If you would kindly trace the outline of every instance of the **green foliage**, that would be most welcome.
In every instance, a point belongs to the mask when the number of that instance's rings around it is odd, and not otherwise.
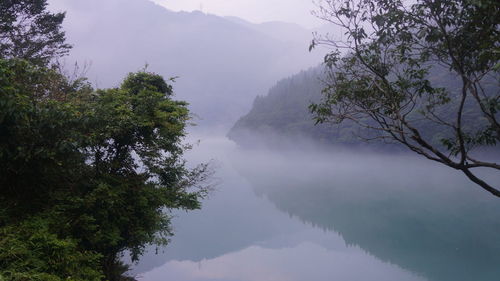
[[[4,1],[0,1],[0,58],[20,58],[25,59],[35,64],[42,65],[48,64],[51,59],[56,58],[67,53],[71,46],[65,43],[65,34],[61,29],[61,25],[65,16],[65,13],[51,13],[46,10],[47,3],[46,0],[8,0]]]
[[[84,78],[70,80],[59,72],[55,66],[47,67],[53,60],[69,51],[61,25],[65,14],[46,12],[47,0],[13,0],[0,2],[0,280],[134,280],[123,275],[128,269],[119,259],[121,253],[129,251],[134,261],[141,255],[146,244],[165,245],[172,234],[168,211],[172,209],[192,210],[200,207],[200,200],[208,191],[202,183],[209,175],[207,165],[203,164],[193,169],[186,168],[181,154],[190,147],[182,144],[189,115],[186,102],[172,100],[173,88],[159,75],[143,71],[129,74],[119,88],[94,90]]]
[[[0,202],[4,209],[0,215],[0,225],[8,233],[17,226],[28,235],[37,235],[25,224],[33,217],[45,213],[50,227],[50,239],[61,242],[64,247],[52,250],[58,255],[63,255],[65,249],[76,248],[84,258],[88,252],[100,256],[98,272],[105,274],[108,280],[117,280],[120,266],[118,255],[126,250],[130,251],[133,260],[137,260],[146,244],[166,244],[171,235],[169,209],[195,209],[200,207],[199,201],[207,192],[200,184],[207,176],[207,165],[201,165],[193,170],[187,169],[181,155],[188,147],[182,144],[189,113],[186,102],[172,100],[172,87],[165,82],[161,76],[143,71],[129,74],[119,88],[93,91],[84,79],[69,81],[55,70],[33,65],[23,60],[0,60]],[[81,260],[68,258],[69,266],[79,267]],[[18,245],[30,250],[29,245],[21,245],[28,240],[20,238]],[[54,276],[66,278],[62,271],[55,270]],[[47,252],[40,252],[40,261],[49,261],[42,258]],[[41,264],[38,270],[43,273],[46,267]],[[15,266],[9,261],[5,268]]]
[[[282,147],[286,139],[296,142],[299,138],[312,139],[323,144],[346,144],[351,145],[360,143],[355,134],[360,132],[351,124],[347,123],[333,127],[328,124],[321,124],[314,126],[313,116],[308,109],[309,103],[320,101],[322,89],[325,85],[321,82],[324,77],[324,68],[316,67],[299,73],[278,82],[271,88],[266,96],[257,96],[249,113],[239,119],[227,135],[241,145],[248,146],[257,145],[263,142],[267,145]]]
[[[103,276],[99,269],[99,265],[101,256],[94,252],[80,250],[75,240],[58,238],[56,234],[51,231],[52,228],[49,224],[47,219],[40,217],[30,217],[18,224],[13,224],[0,228],[0,280],[24,281],[33,280],[44,280],[48,281],[67,280],[101,280]]]
[[[256,98],[249,113],[239,119],[227,135],[241,145],[249,146],[263,142],[268,145],[281,147],[286,140],[297,142],[298,138],[313,140],[317,143],[327,145],[366,146],[365,140],[370,139],[377,136],[372,131],[362,128],[347,120],[339,124],[319,123],[314,119],[315,115],[311,114],[310,109],[319,110],[319,105],[310,103],[319,103],[323,95],[323,89],[326,85],[324,82],[326,78],[325,73],[326,69],[322,67],[317,67],[299,73],[280,81],[270,89],[268,95]],[[388,146],[385,142],[383,145],[376,142],[369,143],[372,148],[395,151],[401,149],[394,145]],[[436,135],[441,129],[428,122],[421,121],[421,127],[425,127],[429,134]],[[447,76],[439,75],[435,73],[435,79],[441,83],[445,80],[447,84],[457,84],[454,80]],[[321,109],[331,113],[330,107]],[[433,142],[438,144],[439,140]]]
[[[13,204],[17,206],[16,211],[23,214],[28,214],[38,210],[44,205],[48,203],[48,198],[53,190],[64,188],[68,181],[63,178],[76,178],[83,159],[75,145],[80,135],[76,128],[81,126],[75,110],[71,108],[70,104],[64,101],[63,90],[69,90],[68,83],[63,83],[64,79],[54,71],[31,65],[25,61],[12,60],[8,61],[0,60],[0,125],[0,184],[2,188],[2,198],[8,199],[4,204]],[[29,204],[18,205],[18,201],[29,200]]]
[[[484,0],[473,1],[469,0],[417,1],[412,2],[380,0],[375,1],[359,0],[336,1],[325,0],[317,14],[320,18],[338,25],[345,31],[346,39],[316,38],[312,45],[327,44],[338,48],[325,57],[325,64],[330,68],[322,102],[311,106],[318,123],[329,122],[338,123],[348,120],[356,123],[362,127],[378,132],[379,138],[400,142],[414,152],[463,172],[469,179],[496,196],[500,196],[500,191],[486,183],[472,173],[470,169],[483,168],[500,169],[500,164],[478,160],[474,151],[484,146],[495,146],[500,140],[500,117],[497,110],[500,102],[498,62],[500,58],[498,50],[500,43],[500,5],[498,1]],[[442,131],[440,138],[441,147],[435,145],[438,134],[428,133],[428,123]],[[433,75],[443,72],[455,83],[437,82]]]

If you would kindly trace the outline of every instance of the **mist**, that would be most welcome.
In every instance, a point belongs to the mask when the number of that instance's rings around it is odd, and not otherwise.
[[[189,101],[192,113],[196,116],[193,122],[208,127],[207,131],[212,131],[216,128],[221,128],[221,132],[226,130],[242,115],[248,111],[255,96],[264,94],[279,79],[320,63],[323,55],[321,52],[309,52],[308,47],[314,31],[292,23],[276,22],[256,24],[234,17],[222,17],[197,11],[189,12],[174,12],[147,0],[108,0],[104,1],[50,0],[50,8],[55,11],[67,11],[64,26],[69,43],[74,45],[69,56],[64,60],[66,65],[70,70],[76,61],[85,71],[85,75],[96,87],[110,87],[117,86],[128,72],[132,72],[146,68],[167,78],[175,77],[174,90],[177,99]]]
[[[150,112],[144,103],[141,108],[151,119],[141,123],[143,117],[123,119],[137,121],[140,131],[162,117],[166,130],[176,127],[174,140],[182,139],[171,153],[166,148],[155,154],[144,148],[141,156],[136,150],[127,172],[140,174],[148,161],[138,162],[140,157],[186,154],[174,164],[183,167],[171,175],[161,169],[161,163],[153,168],[170,179],[187,175],[201,163],[209,163],[211,188],[200,202],[186,196],[157,212],[171,220],[172,235],[165,247],[147,244],[138,261],[132,261],[127,247],[115,264],[123,262],[131,266],[127,274],[138,280],[219,281],[383,280],[392,281],[439,281],[498,280],[500,273],[500,205],[498,200],[467,179],[462,172],[424,158],[397,144],[363,140],[358,135],[365,133],[353,122],[316,124],[309,106],[321,100],[324,88],[325,68],[323,62],[327,49],[320,47],[308,50],[315,31],[343,38],[336,27],[310,19],[310,2],[299,1],[282,16],[277,8],[258,13],[269,4],[243,1],[250,9],[216,0],[217,7],[197,10],[198,1],[100,0],[48,0],[51,11],[66,11],[63,27],[68,41],[73,47],[68,55],[58,60],[64,72],[87,78],[95,89],[119,87],[127,73],[139,71],[161,75],[173,89],[172,99],[188,102],[189,116],[171,124],[165,121],[171,112]],[[438,146],[448,132],[423,122],[419,124]],[[480,178],[492,183],[500,183],[500,174],[491,169],[476,169]],[[495,145],[489,150],[482,150],[483,158],[498,164],[500,156]],[[158,94],[158,99],[165,98],[160,108],[171,106],[170,91]],[[469,127],[474,128],[479,118],[471,113]],[[119,100],[100,110],[121,108]],[[103,155],[118,153],[119,148],[103,149]],[[184,104],[179,103],[174,119],[184,112]],[[122,108],[126,112],[135,110],[135,103]],[[161,131],[155,127],[144,139]],[[145,182],[148,187],[154,186],[156,178]],[[165,188],[169,193],[178,187],[173,184]],[[153,140],[149,144],[156,149],[160,141]],[[436,77],[452,84],[446,75]],[[115,143],[107,139],[102,142],[110,146]],[[468,113],[469,101],[462,104]],[[105,219],[116,219],[105,213]],[[143,145],[139,136],[137,147]],[[106,135],[106,128],[98,133]]]
[[[476,278],[483,280],[494,280],[499,273],[497,268],[500,246],[497,237],[500,227],[497,215],[500,209],[495,199],[480,191],[460,173],[404,152],[392,154],[384,152],[341,146],[322,147],[312,142],[300,149],[289,147],[278,150],[264,147],[243,148],[222,137],[193,136],[191,141],[200,140],[188,156],[188,160],[214,159],[218,166],[216,177],[222,181],[198,213],[176,213],[176,235],[169,246],[158,254],[150,251],[132,272],[144,280],[161,280],[166,277],[181,280],[262,280],[267,276],[272,280],[330,280],[333,275],[344,280],[468,280]],[[484,174],[493,182],[500,180],[496,173]]]
[[[279,22],[255,23],[233,16],[218,16],[197,11],[175,12],[145,0],[116,1],[54,1],[53,8],[67,11],[66,27],[69,42],[76,44],[66,63],[88,64],[87,76],[98,87],[116,86],[126,73],[145,67],[166,77],[176,77],[174,87],[176,98],[188,101],[198,127],[192,127],[186,143],[196,144],[187,156],[188,163],[199,163],[211,159],[219,184],[204,202],[201,210],[193,213],[174,212],[176,234],[167,248],[150,250],[130,272],[143,280],[329,280],[334,276],[340,280],[494,280],[498,274],[500,244],[497,238],[500,233],[499,204],[471,183],[460,173],[410,154],[401,146],[360,142],[333,145],[324,139],[311,137],[303,127],[295,127],[294,134],[286,134],[272,126],[257,130],[242,127],[232,142],[224,136],[236,121],[257,106],[256,96],[273,96],[279,80],[319,64],[323,55],[321,50],[310,53],[307,49],[313,31],[293,23]],[[306,102],[317,100],[322,84],[317,81],[322,71],[315,68],[305,82],[299,77],[284,89],[302,89],[298,95],[308,91],[300,83],[314,83],[313,93],[303,97],[301,116],[307,116]],[[341,132],[325,139],[344,139],[346,134],[334,127],[314,128],[312,117],[302,117],[312,130]],[[277,112],[268,97],[261,112]],[[500,182],[498,174],[485,172],[483,176],[493,182]],[[285,95],[278,101],[289,101]]]

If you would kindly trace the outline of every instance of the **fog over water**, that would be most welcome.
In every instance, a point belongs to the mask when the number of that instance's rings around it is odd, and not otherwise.
[[[64,25],[69,42],[75,45],[66,62],[69,70],[75,61],[82,65],[89,64],[86,74],[92,84],[98,87],[116,87],[127,73],[145,68],[167,77],[179,77],[174,84],[175,99],[188,101],[198,127],[190,127],[187,142],[195,145],[186,157],[189,164],[194,165],[212,160],[217,184],[199,211],[173,212],[173,230],[175,234],[166,248],[149,248],[138,264],[133,265],[131,272],[142,280],[245,281],[345,280],[438,281],[500,280],[500,204],[498,200],[469,181],[461,173],[397,149],[384,152],[373,152],[367,144],[353,148],[324,146],[298,137],[278,140],[272,150],[257,142],[258,137],[250,134],[246,140],[255,144],[251,149],[239,147],[225,136],[235,121],[249,111],[256,96],[265,94],[279,80],[320,63],[325,52],[307,52],[312,30],[293,23],[278,22],[256,23],[228,15],[220,16],[198,12],[174,12],[147,0],[49,0],[51,9],[68,11]],[[485,171],[480,175],[490,182],[500,182],[500,175]]]
[[[467,181],[461,174],[414,156],[400,153],[396,155],[351,151],[345,149],[272,151],[264,149],[244,150],[223,137],[198,137],[202,141],[190,153],[189,158],[192,162],[214,159],[217,164],[217,176],[222,182],[206,201],[200,211],[176,214],[174,227],[176,234],[167,248],[155,255],[153,250],[136,266],[133,273],[141,275],[143,280],[333,280],[480,280],[496,280],[499,274],[500,226],[498,215],[500,207],[496,200]],[[497,176],[490,175],[493,181],[500,180]]]

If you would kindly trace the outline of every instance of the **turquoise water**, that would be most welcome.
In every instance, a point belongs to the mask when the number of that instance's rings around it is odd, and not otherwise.
[[[365,152],[329,151],[296,151],[278,152],[258,150],[241,150],[223,137],[204,140],[187,157],[193,162],[214,159],[219,183],[200,211],[186,213],[175,213],[174,224],[175,235],[167,248],[150,250],[132,272],[144,280],[257,280],[485,280],[500,280],[500,201],[469,183],[461,174],[414,156],[373,154]],[[485,173],[484,177],[494,182],[500,182],[499,176]]]

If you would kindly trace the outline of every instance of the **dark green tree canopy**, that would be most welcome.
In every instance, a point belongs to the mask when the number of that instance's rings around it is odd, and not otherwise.
[[[12,231],[24,226],[33,228],[33,222],[49,230],[54,240],[64,244],[67,251],[78,250],[83,264],[99,261],[100,271],[111,281],[122,251],[129,250],[134,261],[140,256],[146,244],[166,244],[171,235],[169,210],[176,209],[192,210],[200,207],[200,200],[207,192],[205,181],[209,175],[208,166],[204,164],[188,170],[182,156],[188,147],[182,143],[189,114],[186,102],[172,100],[172,87],[159,75],[143,71],[129,74],[119,88],[94,90],[83,80],[69,81],[55,70],[31,64],[23,60],[0,60],[0,233],[5,233],[12,244],[23,245],[28,242],[17,241]],[[0,264],[0,276],[9,270],[16,263]],[[35,263],[26,265],[26,271],[34,270]],[[18,239],[29,239],[29,231]],[[29,256],[32,260],[45,254]],[[5,256],[10,260],[15,260],[13,256]],[[27,245],[22,252],[31,249]]]
[[[172,234],[169,211],[173,209],[193,210],[200,207],[200,201],[208,191],[206,181],[210,174],[207,163],[188,169],[182,155],[190,147],[183,143],[187,123],[190,117],[186,102],[173,100],[173,87],[161,76],[144,70],[127,75],[120,87],[109,89],[93,89],[84,77],[72,81],[50,65],[53,60],[66,53],[70,48],[61,29],[64,13],[49,13],[46,0],[0,0],[0,280],[132,280],[123,276],[127,268],[120,260],[121,253],[128,251],[135,262],[148,244],[165,245]]]
[[[425,0],[411,1],[389,0],[351,0],[343,1],[325,0],[319,9],[317,16],[342,28],[344,35],[337,34],[332,37],[318,36],[311,45],[324,44],[334,47],[334,51],[325,57],[325,63],[329,68],[327,82],[322,102],[311,106],[318,122],[339,122],[350,120],[379,134],[377,138],[399,142],[418,154],[461,171],[472,181],[494,195],[500,197],[499,187],[486,183],[472,171],[482,168],[500,170],[500,164],[482,157],[477,151],[486,147],[495,147],[500,140],[500,2],[493,0]],[[432,135],[428,133],[429,125],[441,133]],[[436,146],[436,138],[441,144]]]
[[[65,16],[65,13],[52,13],[46,10],[47,4],[46,0],[2,0],[0,3],[0,58],[22,58],[39,65],[45,65],[52,59],[63,55],[67,53],[71,46],[65,43],[65,32],[60,28]]]

